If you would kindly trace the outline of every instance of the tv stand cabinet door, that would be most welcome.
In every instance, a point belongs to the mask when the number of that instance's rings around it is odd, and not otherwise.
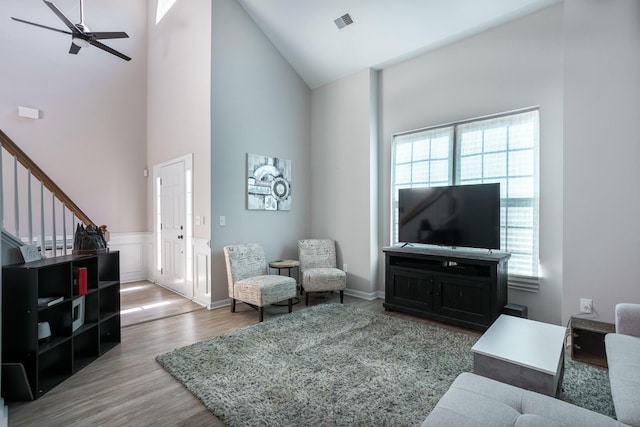
[[[433,308],[434,312],[440,315],[479,325],[490,325],[492,321],[491,310],[491,281],[484,279],[471,279],[456,277],[440,276],[436,276],[434,280],[434,291]]]
[[[388,279],[386,285],[386,303],[392,305],[428,312],[432,312],[433,288],[433,276],[423,271],[394,267],[388,267]]]

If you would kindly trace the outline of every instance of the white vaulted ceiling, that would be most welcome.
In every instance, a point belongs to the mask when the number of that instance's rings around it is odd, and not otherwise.
[[[367,68],[380,68],[417,54],[443,45],[544,8],[561,0],[237,0],[281,53],[312,89]],[[333,21],[346,13],[350,14],[355,23],[339,30]]]

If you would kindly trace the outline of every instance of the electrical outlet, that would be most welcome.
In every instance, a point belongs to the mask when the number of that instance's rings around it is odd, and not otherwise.
[[[221,226],[225,226],[226,224],[226,217],[224,216],[220,216],[219,219],[219,225]]]
[[[343,271],[346,273],[348,269],[348,267],[346,263],[344,263],[343,266]]]
[[[580,300],[580,312],[583,313],[587,314],[592,313],[593,309],[593,303],[592,299],[582,298]]]

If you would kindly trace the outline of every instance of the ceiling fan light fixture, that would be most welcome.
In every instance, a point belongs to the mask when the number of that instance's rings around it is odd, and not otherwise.
[[[91,44],[86,40],[78,37],[73,37],[72,39],[72,43],[79,47],[87,47]]]
[[[106,52],[116,56],[126,61],[130,61],[131,58],[104,44],[98,41],[104,39],[115,39],[128,38],[127,33],[120,31],[115,32],[111,31],[107,32],[89,32],[89,28],[84,24],[83,13],[83,0],[80,0],[80,23],[74,25],[51,1],[43,0],[44,2],[51,10],[65,25],[69,31],[56,28],[17,18],[11,17],[13,20],[38,27],[57,32],[70,35],[72,39],[69,54],[77,55],[82,47],[94,46]]]

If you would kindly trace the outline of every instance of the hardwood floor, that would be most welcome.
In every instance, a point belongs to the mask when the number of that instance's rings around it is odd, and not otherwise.
[[[139,281],[121,285],[121,326],[125,327],[154,320],[161,318],[173,316],[197,310],[205,310],[204,307],[160,286],[148,281]]]
[[[52,390],[36,401],[9,404],[9,426],[102,426],[164,426],[223,425],[203,404],[157,364],[155,357],[168,351],[240,328],[257,323],[257,312],[244,304],[238,304],[236,313],[230,313],[229,307],[213,310],[200,309],[188,310],[182,314],[172,311],[155,320],[138,317],[136,324],[122,328],[122,343],[117,346]],[[345,295],[345,304],[359,306],[383,313],[382,300],[366,301]],[[275,316],[287,315],[287,307],[265,307],[265,322]],[[312,295],[311,306],[328,302],[339,302],[338,294],[331,294],[323,298]],[[384,312],[390,315],[425,323],[435,323],[428,320],[393,312]],[[136,306],[129,300],[126,291],[122,294],[122,308]],[[294,306],[294,312],[306,308],[302,302]],[[146,288],[149,294],[160,293],[157,289]],[[144,301],[143,290],[134,297]],[[461,330],[451,326],[451,330]],[[467,333],[477,333],[463,330]]]

